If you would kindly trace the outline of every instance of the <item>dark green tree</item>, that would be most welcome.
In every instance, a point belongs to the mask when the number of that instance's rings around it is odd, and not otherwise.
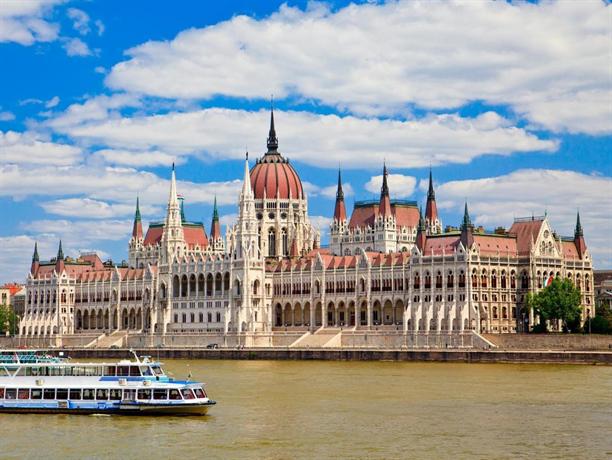
[[[581,296],[580,292],[569,279],[563,279],[555,278],[549,285],[533,296],[531,301],[536,313],[540,316],[541,323],[549,321],[561,320],[564,330],[567,330],[569,324],[574,324],[579,320],[581,313]]]
[[[2,305],[0,308],[0,335],[5,335],[7,331],[12,335],[17,332],[18,327],[17,323],[18,319],[12,309],[8,306]]]

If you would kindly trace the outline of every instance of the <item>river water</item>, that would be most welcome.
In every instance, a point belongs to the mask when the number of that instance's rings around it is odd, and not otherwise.
[[[28,415],[0,415],[0,458],[18,459],[29,458],[246,458],[250,459],[327,458],[569,458],[612,459],[612,367],[560,365],[465,364],[445,363],[235,361],[168,361],[165,368],[182,378],[191,371],[195,380],[205,381],[210,396],[219,402],[207,416],[154,418],[110,416]]]

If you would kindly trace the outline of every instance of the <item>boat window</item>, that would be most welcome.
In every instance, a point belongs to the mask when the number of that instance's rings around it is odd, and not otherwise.
[[[137,395],[138,393],[138,399],[141,400],[150,400],[151,398],[151,390],[149,389],[139,389]]]
[[[79,389],[70,389],[70,398],[68,399],[75,400],[80,400],[81,398],[81,390]]]
[[[145,366],[140,368],[141,373],[145,376],[149,376],[153,375],[151,370],[149,367]]]
[[[127,389],[123,390],[123,399],[125,400],[132,401],[136,399],[136,390],[132,389]]]
[[[153,366],[151,368],[153,372],[156,376],[163,375],[163,373],[162,369],[158,366]]]
[[[83,389],[83,400],[93,400],[95,396],[95,390],[91,389]]]
[[[122,390],[120,389],[110,389],[109,396],[110,394],[110,400],[121,400],[122,394]]]
[[[115,376],[116,374],[116,366],[105,366],[104,369],[104,376]]]
[[[43,392],[43,399],[48,400],[54,400],[55,398],[55,389],[44,389]]]
[[[42,399],[42,391],[43,390],[34,388],[34,389],[31,390],[31,399],[35,399],[37,400]]]
[[[5,399],[9,400],[13,400],[16,399],[16,389],[6,389],[5,398]]]
[[[141,375],[140,370],[138,366],[130,366],[130,376],[139,376]]]
[[[108,400],[108,389],[97,389],[96,394],[96,399],[99,400]]]
[[[30,399],[30,394],[29,396],[30,390],[28,389],[19,389],[18,392],[18,399],[24,400],[26,399]]]
[[[117,366],[117,376],[128,376],[129,374],[129,366]]]
[[[0,377],[8,376],[9,375],[8,370],[4,367],[0,367]]]
[[[195,394],[197,398],[202,399],[206,398],[206,395],[203,389],[195,388],[197,389],[194,389]]]
[[[181,400],[182,398],[179,391],[176,389],[170,389],[169,394],[169,399],[172,400]]]
[[[5,390],[4,388],[0,388],[0,399],[4,399]]]
[[[153,392],[153,399],[158,400],[164,400],[168,398],[167,390],[165,389],[154,389]]]
[[[67,400],[68,398],[68,389],[57,389],[57,394],[56,399],[61,400]]]
[[[185,400],[194,399],[195,399],[195,397],[191,389],[182,389],[181,391],[183,396]]]

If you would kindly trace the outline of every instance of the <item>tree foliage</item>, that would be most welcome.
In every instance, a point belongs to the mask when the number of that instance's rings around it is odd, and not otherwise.
[[[15,333],[18,329],[19,325],[17,323],[18,318],[13,311],[9,306],[1,305],[0,308],[0,335],[5,335],[7,330],[8,330],[11,335]]]
[[[528,299],[535,311],[540,317],[541,322],[561,320],[565,330],[569,324],[574,324],[579,320],[581,313],[581,296],[580,292],[569,279],[564,279],[554,278],[550,284],[539,292]]]

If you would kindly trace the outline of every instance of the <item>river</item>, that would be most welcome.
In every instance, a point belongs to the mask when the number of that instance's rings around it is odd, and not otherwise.
[[[194,380],[205,381],[210,396],[218,402],[208,416],[159,418],[107,416],[33,415],[0,415],[0,459],[44,458],[207,458],[283,459],[290,458],[477,458],[481,459],[550,458],[610,458],[612,454],[612,367],[601,366],[364,362],[212,361],[166,361],[166,369],[181,378],[192,372]]]

